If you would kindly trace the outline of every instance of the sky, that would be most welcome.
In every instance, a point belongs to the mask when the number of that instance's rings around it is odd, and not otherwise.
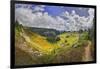
[[[93,26],[94,10],[93,8],[89,8],[77,7],[57,6],[42,5],[26,4],[16,4],[15,7],[15,20],[18,20],[20,24],[22,24],[24,26],[33,27],[46,28],[55,29],[61,31],[76,31],[83,30],[87,30]]]
[[[82,8],[72,7],[64,7],[60,6],[62,7],[56,6],[50,6],[46,5],[48,6],[43,7],[45,8],[41,7],[44,9],[44,12],[48,12],[50,15],[57,16],[63,12],[68,11],[70,13],[73,11],[71,10],[75,10],[77,14],[79,14],[81,16],[88,16],[88,11],[87,13],[88,8],[83,8],[81,9],[85,9],[83,10],[80,9]],[[20,4],[18,4],[17,3],[16,8],[20,8],[24,7],[25,8],[29,8],[29,5],[25,5],[24,3],[24,5]],[[34,4],[30,6],[30,9],[34,10],[35,7],[39,5],[34,5]]]

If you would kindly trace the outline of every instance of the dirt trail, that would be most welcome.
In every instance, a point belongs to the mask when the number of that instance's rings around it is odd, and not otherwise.
[[[91,43],[92,42],[88,41],[88,45],[85,47],[84,58],[83,56],[83,61],[91,61],[92,60],[91,51]]]

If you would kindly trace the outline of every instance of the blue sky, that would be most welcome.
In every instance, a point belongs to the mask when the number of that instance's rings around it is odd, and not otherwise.
[[[79,9],[78,7],[69,7],[65,6],[67,7],[57,6],[51,6],[45,5],[45,7],[43,7],[44,11],[42,12],[48,12],[49,15],[54,16],[58,16],[62,13],[66,11],[69,11],[67,12],[71,13],[73,9],[76,13],[77,14],[80,16],[85,16],[86,18],[89,14],[88,13],[88,8],[83,8]],[[35,7],[39,5],[33,5],[35,4],[30,5],[26,4],[28,5],[24,6],[24,8],[28,8],[26,7],[30,6],[30,9],[34,10]],[[21,8],[23,5],[24,4],[17,4],[16,8]]]
[[[64,8],[57,6],[46,6],[45,9],[45,11],[52,15],[56,16],[61,14],[62,12],[69,11],[67,12],[71,13],[73,9],[76,13],[77,14],[81,16],[86,16],[87,18],[88,14],[88,11],[87,13],[88,9],[84,10],[80,10],[79,8],[75,7],[62,7]]]

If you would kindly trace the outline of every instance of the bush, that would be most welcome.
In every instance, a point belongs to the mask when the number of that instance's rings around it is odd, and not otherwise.
[[[58,41],[60,40],[60,37],[56,37],[55,40]]]
[[[48,41],[51,43],[55,43],[56,41],[54,37],[48,37],[47,40]]]

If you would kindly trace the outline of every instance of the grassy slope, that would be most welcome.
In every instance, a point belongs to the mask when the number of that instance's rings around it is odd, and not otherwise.
[[[59,41],[55,43],[51,43],[46,40],[47,37],[39,36],[41,35],[32,32],[22,26],[17,26],[16,29],[16,37],[15,35],[16,41],[16,48],[17,48],[16,50],[20,48],[20,50],[21,50],[29,54],[29,57],[28,54],[26,57],[32,58],[33,59],[28,61],[30,62],[25,62],[29,64],[31,63],[32,65],[32,62],[37,64],[44,63],[58,63],[69,62],[73,62],[82,61],[83,54],[84,50],[84,46],[82,45],[85,41],[86,42],[87,33],[85,32],[80,36],[82,37],[79,42],[79,34],[77,33],[64,33],[59,35],[60,39]],[[17,56],[18,52],[17,54],[16,59],[20,59],[18,58],[24,57],[20,55],[20,57],[19,56],[18,54]],[[80,46],[75,48],[72,46],[76,44],[78,46]],[[20,64],[20,62],[16,62],[16,64]]]

